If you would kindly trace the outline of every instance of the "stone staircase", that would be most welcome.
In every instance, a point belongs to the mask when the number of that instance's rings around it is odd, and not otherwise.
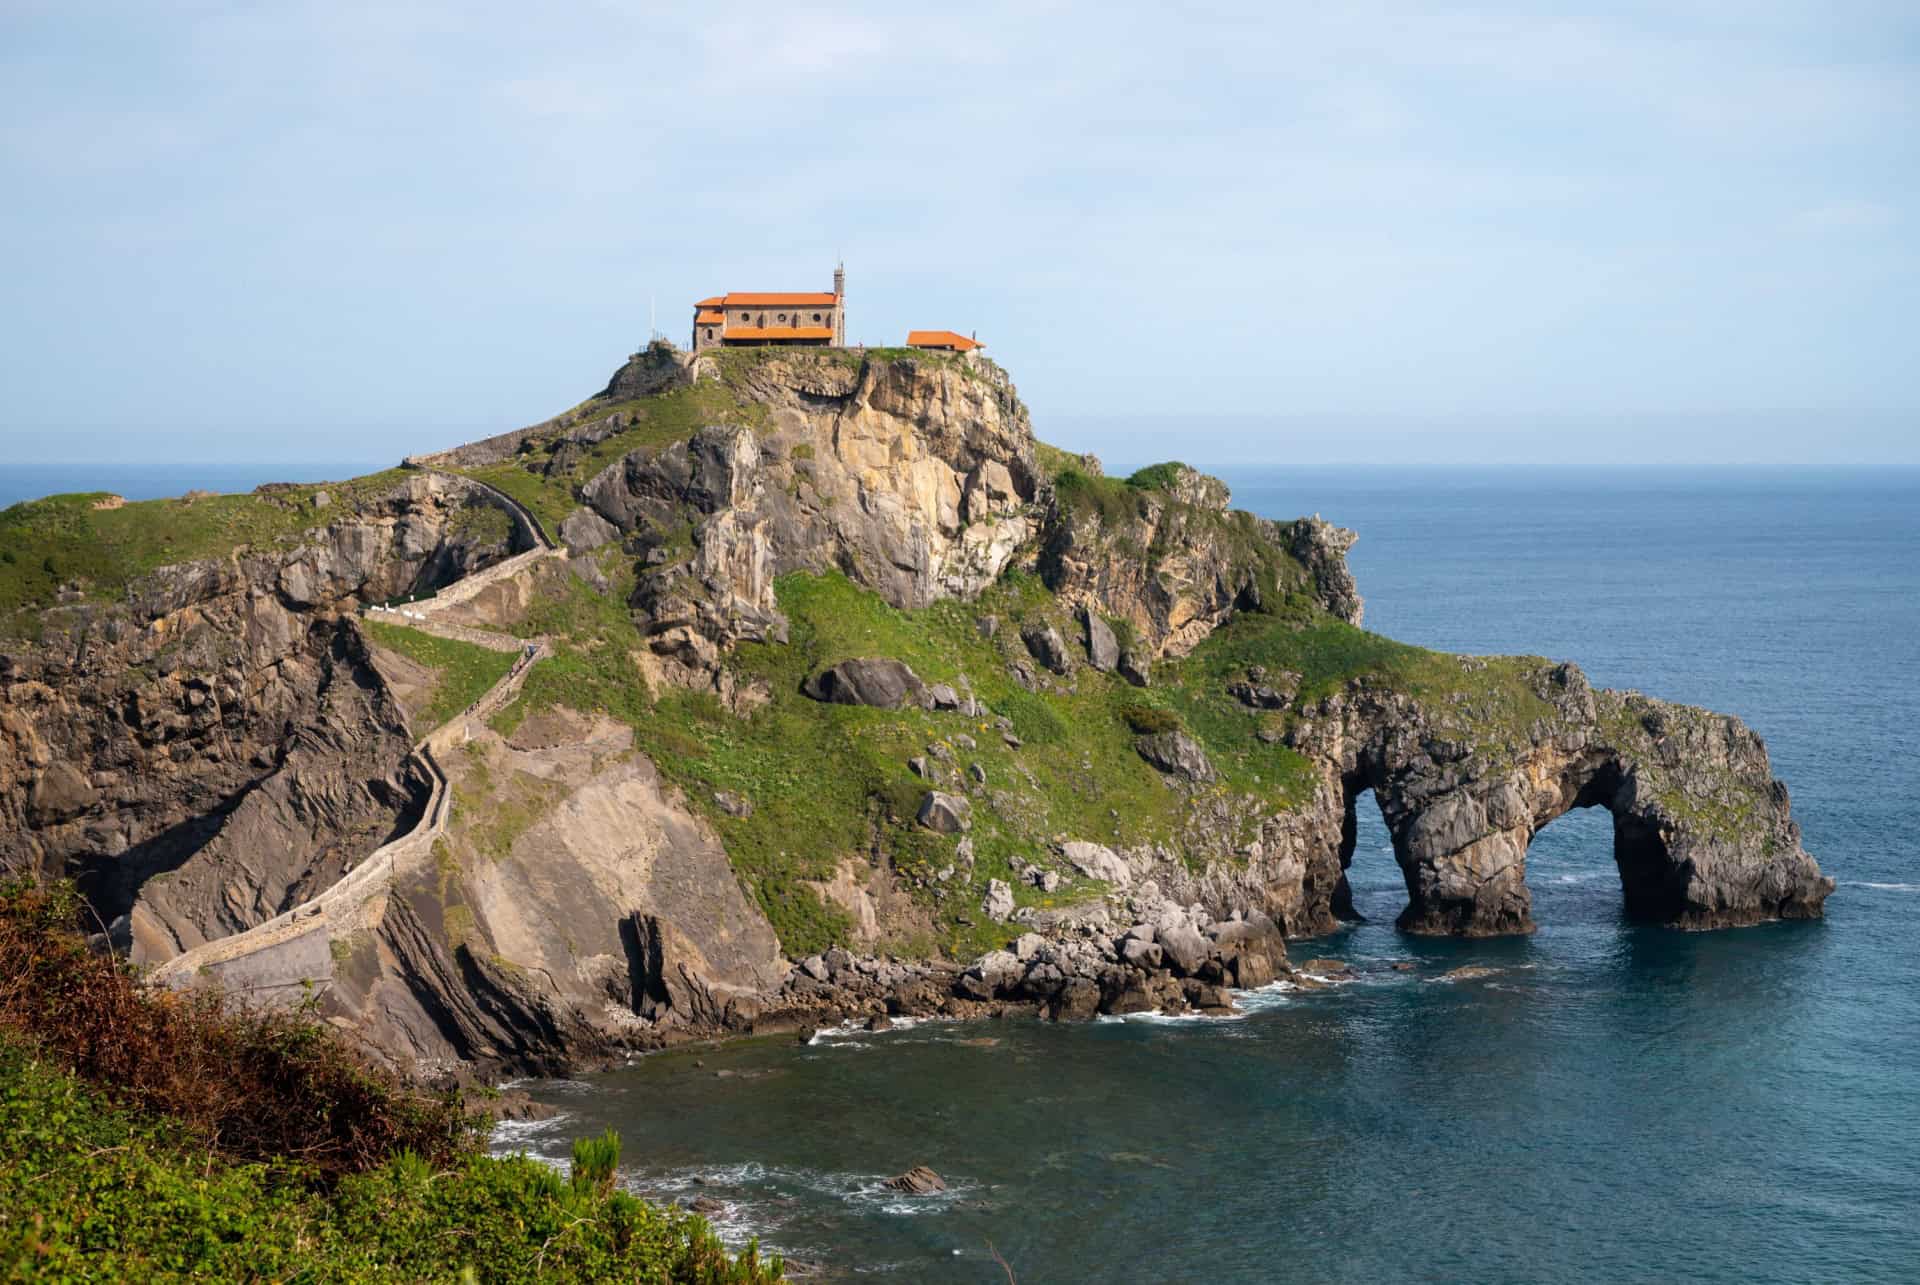
[[[396,878],[431,861],[434,843],[443,834],[451,811],[451,790],[440,760],[469,739],[473,724],[482,724],[517,696],[529,670],[552,651],[546,638],[523,639],[435,619],[435,609],[449,607],[545,558],[565,555],[550,544],[528,513],[527,518],[541,546],[468,576],[429,602],[414,604],[406,611],[381,611],[379,619],[496,650],[521,653],[507,673],[474,703],[427,734],[414,747],[411,757],[429,783],[429,794],[418,820],[409,831],[371,852],[330,887],[305,902],[246,931],[206,943],[160,964],[147,975],[150,982],[177,989],[209,983],[262,1004],[291,1004],[326,987],[334,974],[334,946],[375,926]]]

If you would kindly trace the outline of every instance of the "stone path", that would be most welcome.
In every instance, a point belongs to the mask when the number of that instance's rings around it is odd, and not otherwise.
[[[566,553],[553,544],[532,514],[508,495],[471,479],[462,479],[490,491],[523,517],[538,546],[462,579],[429,600],[401,610],[381,610],[374,618],[495,650],[521,653],[508,672],[474,703],[427,734],[415,745],[411,756],[430,784],[428,797],[414,828],[371,852],[330,887],[300,905],[243,932],[205,943],[157,966],[148,975],[149,982],[178,989],[208,981],[268,1003],[291,1003],[331,982],[334,963],[333,946],[375,925],[396,877],[432,859],[433,843],[443,834],[451,811],[451,789],[439,759],[470,738],[473,723],[483,723],[517,695],[529,670],[552,651],[546,638],[524,639],[435,619],[436,614],[543,559]]]

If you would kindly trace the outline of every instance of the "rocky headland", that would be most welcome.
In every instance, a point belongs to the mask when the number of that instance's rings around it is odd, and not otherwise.
[[[0,863],[38,878],[75,878],[100,918],[100,946],[128,952],[162,982],[304,996],[399,1065],[556,1071],[679,1040],[913,1015],[1036,1011],[1061,1020],[1150,1009],[1226,1010],[1234,991],[1294,976],[1286,948],[1354,916],[1346,881],[1362,796],[1379,805],[1407,886],[1404,931],[1473,937],[1533,930],[1525,860],[1532,835],[1571,808],[1605,807],[1628,912],[1687,930],[1818,916],[1832,885],[1806,852],[1761,740],[1734,717],[1594,687],[1570,663],[1432,653],[1368,633],[1345,555],[1356,537],[1316,516],[1278,523],[1232,509],[1221,482],[1172,463],[1121,478],[1037,440],[1011,382],[992,364],[894,350],[726,350],[692,358],[663,344],[637,355],[594,397],[555,419],[344,484],[122,505],[58,496],[0,513]]]

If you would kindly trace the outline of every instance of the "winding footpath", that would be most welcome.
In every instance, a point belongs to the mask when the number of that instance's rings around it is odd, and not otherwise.
[[[453,797],[441,760],[517,695],[530,669],[551,651],[546,638],[523,639],[438,619],[442,614],[543,559],[565,555],[526,506],[488,484],[438,469],[427,470],[488,491],[518,519],[535,546],[453,583],[428,600],[378,614],[381,621],[518,655],[508,672],[471,705],[426,734],[413,746],[411,757],[430,789],[414,827],[368,854],[328,888],[303,903],[241,933],[208,942],[160,964],[147,975],[150,983],[179,989],[206,982],[269,1003],[293,1003],[331,982],[335,945],[375,927],[397,877],[433,860],[433,846],[446,830]]]

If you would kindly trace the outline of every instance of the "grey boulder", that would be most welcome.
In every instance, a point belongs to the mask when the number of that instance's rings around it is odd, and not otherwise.
[[[925,795],[916,817],[919,824],[932,831],[943,834],[957,834],[971,828],[971,805],[965,797],[934,790]]]
[[[1033,657],[1049,670],[1057,674],[1065,675],[1071,667],[1071,659],[1066,643],[1056,628],[1050,623],[1039,621],[1026,626],[1021,633],[1022,640]]]
[[[809,677],[802,685],[803,694],[825,703],[896,709],[910,702],[918,703],[925,685],[905,663],[889,658],[857,658],[840,662]]]
[[[1147,762],[1164,773],[1198,783],[1216,780],[1217,772],[1198,742],[1185,732],[1169,731],[1138,737],[1135,742],[1136,750]]]
[[[1089,664],[1099,672],[1112,672],[1119,663],[1119,646],[1113,631],[1104,618],[1088,609],[1083,615]]]

